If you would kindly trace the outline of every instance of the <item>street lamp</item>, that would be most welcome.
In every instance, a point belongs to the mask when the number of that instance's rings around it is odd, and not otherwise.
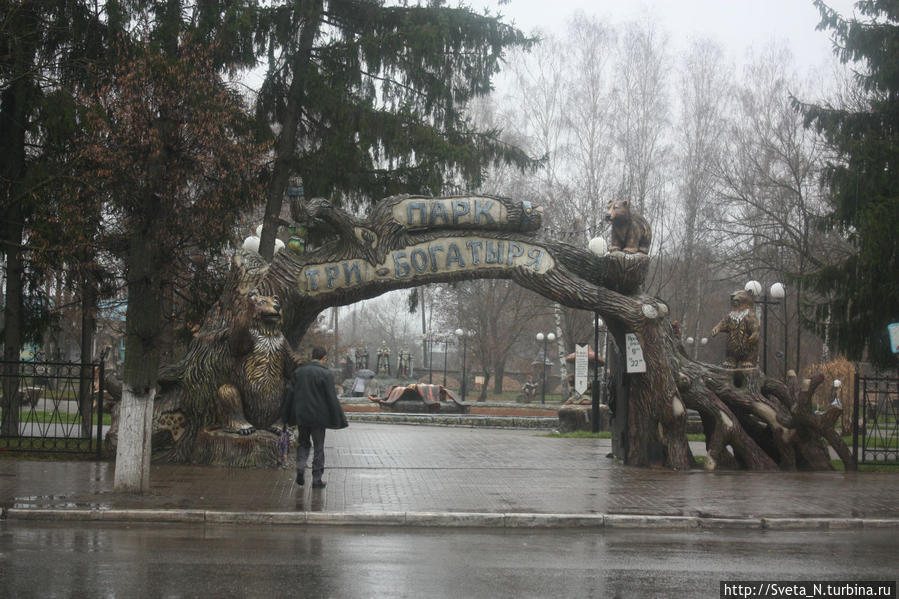
[[[543,358],[542,362],[543,378],[541,404],[545,404],[546,387],[546,380],[547,376],[546,374],[547,354],[546,356],[548,342],[551,342],[555,340],[555,334],[551,332],[545,335],[541,332],[536,335],[537,343],[543,343],[543,352],[542,354]]]
[[[757,281],[751,280],[744,285],[744,289],[750,292],[755,298],[755,302],[763,304],[763,336],[764,340],[763,345],[763,370],[767,375],[767,343],[768,305],[777,305],[785,296],[785,289],[784,285],[778,282],[773,283],[762,297],[762,285]],[[784,377],[786,377],[787,341],[786,305],[784,301]]]
[[[591,239],[588,245],[588,249],[597,256],[602,257],[608,253],[607,248],[607,244],[605,240],[601,237],[597,237],[592,239]]]
[[[695,345],[695,339],[692,337],[687,337],[685,343],[692,351],[694,360],[698,359],[698,353],[699,347],[707,345],[708,341],[708,337],[702,337],[699,341],[699,343]]]
[[[455,330],[455,335],[462,340],[463,349],[462,372],[462,377],[460,387],[461,399],[464,404],[466,399],[467,383],[466,361],[467,353],[467,338],[471,336],[471,332],[460,328]]]

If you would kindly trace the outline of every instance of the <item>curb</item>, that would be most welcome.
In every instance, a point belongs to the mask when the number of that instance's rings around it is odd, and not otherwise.
[[[384,526],[517,529],[545,529],[674,530],[693,531],[701,529],[714,530],[763,530],[774,531],[823,530],[838,531],[868,529],[899,529],[899,518],[738,518],[615,514],[488,513],[470,512],[241,512],[202,510],[106,509],[3,508],[0,519],[21,521],[102,522],[224,524]]]
[[[345,412],[348,421],[353,422],[379,423],[386,424],[406,424],[472,428],[476,427],[497,428],[532,429],[554,429],[559,427],[558,417],[512,416],[505,416],[461,414],[420,414],[377,412]]]

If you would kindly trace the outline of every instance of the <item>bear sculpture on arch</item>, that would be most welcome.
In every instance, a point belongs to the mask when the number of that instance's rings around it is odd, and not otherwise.
[[[608,249],[610,251],[621,251],[629,253],[639,253],[648,254],[651,243],[651,229],[647,221],[641,216],[631,210],[631,206],[629,200],[614,200],[609,202],[605,220],[610,221],[612,226],[610,243]]]
[[[749,291],[741,290],[731,293],[731,311],[711,330],[711,337],[723,332],[728,334],[726,346],[724,366],[730,368],[753,368],[757,365],[760,330],[759,320],[754,311],[754,297]]]

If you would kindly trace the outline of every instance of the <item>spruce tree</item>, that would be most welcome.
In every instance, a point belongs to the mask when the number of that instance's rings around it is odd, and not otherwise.
[[[894,0],[867,0],[856,3],[857,18],[846,19],[819,0],[816,5],[821,15],[820,29],[829,30],[833,36],[835,52],[841,61],[851,66],[864,101],[861,107],[798,104],[808,123],[824,135],[837,156],[826,168],[824,178],[830,189],[831,210],[823,224],[826,229],[840,233],[851,245],[852,250],[838,263],[817,270],[808,280],[825,300],[817,306],[817,326],[823,335],[829,326],[830,338],[836,349],[854,360],[867,359],[878,367],[894,367],[897,361],[889,346],[887,325],[899,321],[899,185],[899,4]]]
[[[278,2],[260,18],[260,30],[265,36],[269,66],[257,100],[259,122],[275,126],[275,156],[259,253],[271,260],[277,222],[285,192],[290,179],[301,179],[306,197],[327,197],[336,203],[354,206],[398,193],[442,194],[451,183],[471,187],[478,186],[487,165],[498,160],[523,166],[534,163],[522,152],[501,142],[499,131],[478,129],[468,119],[464,109],[473,98],[489,93],[507,50],[529,47],[534,41],[496,16],[478,14],[467,8],[452,8],[441,0],[390,5],[382,0],[307,0],[300,2]]]

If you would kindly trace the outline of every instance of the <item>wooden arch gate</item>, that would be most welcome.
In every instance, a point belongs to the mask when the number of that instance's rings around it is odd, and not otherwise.
[[[806,401],[814,389],[801,391],[756,371],[739,373],[690,359],[668,317],[667,304],[640,291],[650,260],[646,254],[615,251],[604,256],[539,236],[543,210],[526,202],[487,196],[441,197],[396,196],[380,201],[363,221],[320,200],[310,200],[295,217],[309,228],[310,235],[325,240],[317,249],[301,253],[281,251],[267,264],[257,254],[237,253],[225,292],[207,316],[184,361],[164,372],[156,420],[170,424],[175,413],[180,426],[169,426],[171,460],[238,465],[270,465],[276,457],[274,435],[267,430],[276,420],[283,381],[265,380],[258,350],[264,345],[269,360],[282,358],[272,347],[288,348],[301,338],[322,310],[378,296],[385,292],[429,283],[504,277],[564,305],[600,313],[620,349],[627,335],[633,335],[643,350],[647,372],[629,376],[629,413],[626,438],[628,464],[647,466],[650,448],[662,448],[663,462],[668,468],[685,469],[697,466],[685,436],[687,407],[700,412],[707,433],[708,453],[705,468],[793,469],[831,467],[824,442],[832,443],[839,453],[846,448],[841,439],[827,436],[827,423],[812,413]],[[277,302],[279,326],[274,331],[264,312]],[[244,435],[227,424],[246,421],[256,432]]]

